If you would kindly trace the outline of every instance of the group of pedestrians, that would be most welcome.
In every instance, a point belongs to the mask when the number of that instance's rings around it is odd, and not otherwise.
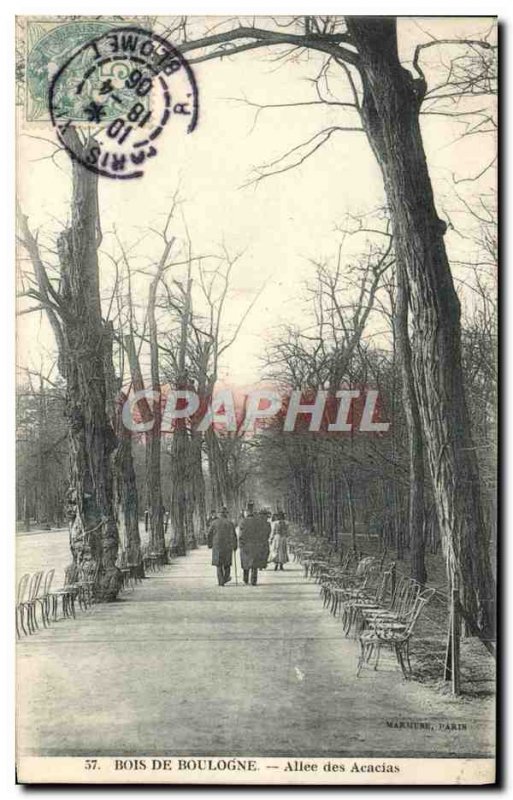
[[[270,523],[268,512],[263,511],[256,513],[253,502],[248,502],[245,514],[238,524],[238,538],[235,523],[229,519],[227,507],[222,507],[219,517],[213,512],[210,518],[207,539],[208,547],[212,549],[212,564],[217,567],[218,585],[223,586],[231,580],[231,568],[235,551],[239,549],[244,585],[258,585],[258,570],[266,568],[269,562],[273,562],[276,570],[283,570],[283,565],[288,562],[287,538],[288,528],[284,513],[280,511],[273,515]]]

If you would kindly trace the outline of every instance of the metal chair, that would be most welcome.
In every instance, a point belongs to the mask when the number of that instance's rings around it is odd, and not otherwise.
[[[330,589],[331,599],[330,611],[335,616],[340,615],[344,603],[350,599],[357,598],[362,591],[366,589],[373,573],[379,570],[379,559],[372,557],[366,557],[358,562],[355,570],[350,568],[345,572],[339,574],[335,579]]]
[[[150,551],[149,545],[145,545],[142,549],[143,564],[145,572],[155,572],[156,568],[156,560],[154,556]]]
[[[336,603],[336,591],[341,588],[344,582],[348,580],[349,575],[356,573],[356,556],[352,551],[348,550],[339,564],[334,565],[327,570],[320,580],[320,593],[323,600],[323,607],[329,607],[333,614]]]
[[[63,618],[70,617],[75,618],[75,599],[78,597],[81,609],[83,606],[83,598],[81,592],[81,588],[77,582],[78,574],[77,568],[74,564],[70,564],[65,570],[64,585],[58,589],[49,590],[48,595],[48,601],[52,606],[52,619],[57,622],[59,598],[61,601]]]
[[[85,604],[86,608],[92,606],[94,599],[94,588],[97,582],[100,569],[100,563],[88,562],[87,564],[79,569],[79,574],[77,583],[79,588],[79,603],[81,598]]]
[[[50,597],[51,587],[56,569],[53,568],[46,571],[38,594],[35,599],[37,604],[39,604],[41,611],[41,617],[44,627],[49,627]]]
[[[135,588],[136,584],[142,582],[141,569],[143,565],[142,559],[138,561],[130,561],[128,553],[127,555],[127,566],[130,571],[130,579],[134,588]]]
[[[354,625],[356,634],[364,627],[365,621],[365,615],[375,612],[379,612],[384,606],[387,597],[391,592],[392,570],[388,569],[381,573],[375,573],[378,579],[373,587],[368,585],[364,588],[357,591],[342,601],[342,627],[347,637]]]
[[[388,606],[383,606],[376,609],[370,608],[362,612],[363,620],[362,627],[372,628],[379,622],[402,622],[409,614],[421,590],[421,586],[413,579],[404,577],[397,584],[390,603]]]
[[[376,650],[376,655],[374,666],[375,671],[378,667],[382,648],[385,646],[391,648],[395,653],[399,665],[405,678],[411,677],[412,671],[409,648],[410,642],[416,625],[423,609],[435,593],[435,589],[427,589],[418,595],[407,615],[401,622],[390,620],[377,621],[372,629],[363,631],[359,636],[360,652],[357,668],[357,676],[359,676],[364,665],[369,662]]]
[[[43,576],[43,571],[34,572],[30,577],[26,598],[21,604],[23,609],[23,613],[27,612],[27,627],[30,634],[34,633],[39,627],[37,622],[35,610],[39,589]]]
[[[131,582],[131,570],[128,564],[128,559],[127,554],[125,550],[121,550],[118,554],[116,565],[121,573],[122,577],[122,589],[133,588],[133,584]]]
[[[27,589],[30,578],[30,573],[26,573],[21,576],[18,582],[16,600],[16,614],[15,618],[16,622],[16,629],[17,637],[21,639],[20,627],[24,634],[28,636],[28,632],[25,627],[24,620],[24,605],[27,594]]]

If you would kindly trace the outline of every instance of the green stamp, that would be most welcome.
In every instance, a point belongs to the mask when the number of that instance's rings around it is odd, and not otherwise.
[[[52,79],[63,64],[82,46],[96,37],[127,23],[126,18],[107,19],[83,18],[61,21],[53,19],[31,19],[27,21],[26,38],[25,101],[25,113],[27,121],[51,121],[48,103],[49,90]],[[79,77],[87,57],[85,51],[82,58],[77,58],[73,64],[73,74],[69,74],[69,81],[59,86],[59,107],[68,115],[78,121],[89,121],[80,100],[71,88],[74,83],[74,79]],[[107,65],[104,77],[122,85],[129,71],[126,65]],[[106,108],[106,119],[116,116],[116,108]],[[144,24],[151,29],[147,17]]]

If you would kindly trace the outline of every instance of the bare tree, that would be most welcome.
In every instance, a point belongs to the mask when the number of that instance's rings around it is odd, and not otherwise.
[[[26,530],[30,530],[31,520],[35,519],[36,525],[43,528],[63,525],[64,519],[64,509],[67,486],[67,432],[64,419],[65,387],[59,377],[51,378],[56,364],[52,364],[48,370],[35,371],[28,369],[23,370],[24,379],[17,392],[17,434],[16,441],[17,491],[16,495],[17,519],[24,524]]]
[[[57,289],[49,279],[38,245],[37,239],[30,230],[27,218],[20,212],[19,219],[23,243],[32,261],[37,287],[28,292],[45,310],[56,338],[59,354],[59,370],[66,382],[66,404],[70,457],[70,482],[67,505],[70,531],[70,544],[74,562],[81,567],[91,568],[95,580],[94,591],[98,600],[112,600],[117,596],[121,583],[121,576],[116,564],[118,549],[118,533],[114,508],[111,455],[116,445],[116,439],[106,411],[105,354],[105,332],[102,316],[99,286],[98,255],[101,233],[98,209],[98,176],[73,160],[72,172],[71,224],[59,236],[57,244],[60,268],[60,284]],[[81,142],[75,130],[71,126],[67,132],[76,150],[80,150]]]
[[[480,483],[465,397],[461,355],[460,304],[456,293],[444,241],[446,224],[438,217],[419,124],[419,114],[428,89],[426,78],[419,68],[420,53],[414,62],[418,78],[401,64],[398,51],[396,19],[392,17],[309,17],[292,19],[290,26],[265,29],[245,25],[185,42],[180,45],[183,52],[200,51],[193,61],[224,57],[252,49],[271,46],[321,53],[342,71],[352,94],[352,104],[382,172],[394,238],[398,271],[407,279],[411,312],[413,376],[433,484],[439,525],[445,539],[450,573],[460,578],[462,606],[468,619],[473,620],[487,647],[495,632],[494,585],[488,554],[488,538],[480,495]],[[326,128],[293,153],[292,167],[314,152],[337,131],[359,127],[348,124]],[[461,42],[487,52],[493,49],[488,41]],[[269,164],[271,173],[292,168],[275,163]]]
[[[200,396],[211,399],[218,377],[220,360],[236,340],[249,314],[260,296],[263,287],[256,293],[241,314],[233,330],[227,338],[223,337],[224,315],[229,296],[232,273],[241,255],[231,256],[224,247],[220,263],[210,269],[200,259],[198,263],[198,281],[204,313],[198,313],[191,323],[193,335],[190,342],[190,353],[191,365]],[[210,426],[205,433],[204,438],[209,471],[211,500],[213,507],[217,508],[223,505],[233,508],[240,489],[240,485],[233,462],[240,454],[241,445],[238,435],[230,432],[220,433]]]

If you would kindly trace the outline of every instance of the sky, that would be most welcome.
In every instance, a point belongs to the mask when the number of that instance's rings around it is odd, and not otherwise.
[[[264,109],[255,121],[255,108],[244,102],[282,104],[315,99],[311,82],[320,64],[317,57],[279,63],[266,52],[257,50],[221,61],[208,61],[194,66],[199,92],[200,114],[197,129],[188,136],[170,124],[162,137],[159,153],[141,180],[123,182],[100,177],[99,193],[101,221],[104,236],[100,258],[101,281],[106,299],[112,282],[112,265],[106,253],[116,254],[115,230],[132,255],[135,269],[158,258],[161,242],[149,229],[161,227],[176,188],[182,201],[176,223],[177,253],[183,242],[185,219],[195,255],[218,252],[224,247],[231,255],[241,254],[234,271],[224,327],[227,339],[255,294],[261,292],[238,337],[224,358],[220,378],[243,386],[259,379],[262,355],[283,324],[308,325],[303,286],[314,275],[311,260],[327,260],[335,256],[341,236],[337,229],[349,214],[367,213],[385,203],[381,175],[363,132],[338,132],[300,167],[246,187],[257,166],[268,163],[327,125],[356,123],[346,110],[323,107]],[[49,124],[24,122],[22,109],[18,109],[18,197],[33,230],[38,230],[42,242],[49,245],[68,217],[70,189],[69,157],[62,151],[52,160],[54,134]],[[460,127],[448,117],[430,116],[422,121],[424,141],[440,215],[449,214],[458,228],[467,226],[452,187],[452,174],[462,177],[477,174],[492,157],[495,144],[492,135],[459,139]],[[406,64],[411,59],[414,45],[435,36],[443,38],[470,37],[489,30],[489,19],[404,19],[399,26],[401,54]],[[40,312],[20,316],[18,327],[18,364],[36,370],[51,363],[54,346],[48,324]],[[449,230],[445,240],[453,258],[472,257],[474,245],[458,231]],[[491,169],[480,182],[457,185],[473,201],[477,193],[493,189],[494,177]],[[143,303],[147,292],[146,278],[137,278],[139,302]],[[335,90],[340,98],[348,95],[341,79]]]

